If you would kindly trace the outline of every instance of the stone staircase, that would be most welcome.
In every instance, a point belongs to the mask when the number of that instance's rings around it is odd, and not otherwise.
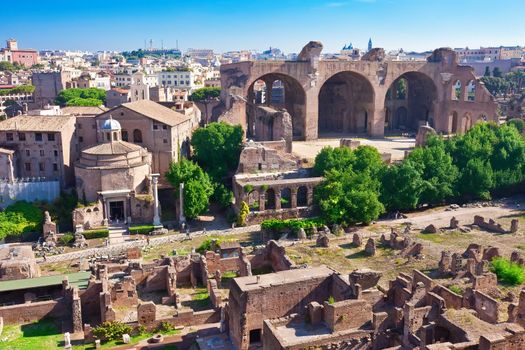
[[[108,228],[109,230],[109,244],[111,245],[115,244],[124,243],[126,239],[127,227],[125,224],[110,224]]]

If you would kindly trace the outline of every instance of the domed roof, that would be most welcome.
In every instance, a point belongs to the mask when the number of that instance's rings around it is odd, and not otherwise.
[[[110,116],[110,118],[106,120],[102,123],[101,128],[103,130],[121,130],[121,126],[119,122],[117,120],[113,120]]]

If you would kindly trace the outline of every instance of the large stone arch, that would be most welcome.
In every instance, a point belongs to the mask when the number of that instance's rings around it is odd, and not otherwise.
[[[265,106],[277,109],[285,109],[291,115],[293,134],[294,139],[301,139],[305,137],[306,101],[306,94],[303,87],[298,80],[289,75],[271,72],[260,76],[252,80],[247,91],[247,95],[248,105],[246,111],[246,115],[247,133],[248,137],[252,136],[251,133],[254,129],[255,117],[255,109],[260,106]],[[254,91],[254,86],[257,81],[264,81],[266,88],[266,95],[263,104],[258,103]],[[282,82],[283,95],[277,104],[272,103],[272,88],[277,81]]]
[[[356,134],[370,133],[371,129],[370,126],[374,113],[375,89],[366,77],[354,71],[341,71],[331,76],[325,80],[319,90],[318,99],[318,132],[320,136],[332,133],[358,133]]]
[[[435,109],[434,107],[438,100],[438,89],[433,79],[427,74],[417,71],[409,71],[401,74],[390,84],[385,95],[384,103],[385,109],[390,110],[390,117],[388,123],[385,123],[385,132],[417,132],[419,126],[427,124],[434,127]]]

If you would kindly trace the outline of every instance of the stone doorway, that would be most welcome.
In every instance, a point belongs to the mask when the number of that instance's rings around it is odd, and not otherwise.
[[[109,207],[110,219],[114,222],[122,222],[125,220],[125,216],[124,201],[112,201],[110,202],[109,203]]]

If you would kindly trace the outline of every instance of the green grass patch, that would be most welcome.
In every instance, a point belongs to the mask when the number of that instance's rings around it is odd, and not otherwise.
[[[63,339],[63,334],[61,334],[59,327],[51,320],[40,320],[42,321],[24,325],[6,325],[0,337],[0,349],[7,350],[30,350],[53,349],[58,349],[58,345]]]
[[[490,264],[490,270],[497,275],[499,281],[503,284],[514,286],[521,285],[525,280],[525,268],[505,258],[500,257],[492,260]]]
[[[196,289],[194,294],[192,295],[191,308],[197,311],[205,310],[211,308],[211,300],[210,300],[208,292],[206,288],[200,288]]]

